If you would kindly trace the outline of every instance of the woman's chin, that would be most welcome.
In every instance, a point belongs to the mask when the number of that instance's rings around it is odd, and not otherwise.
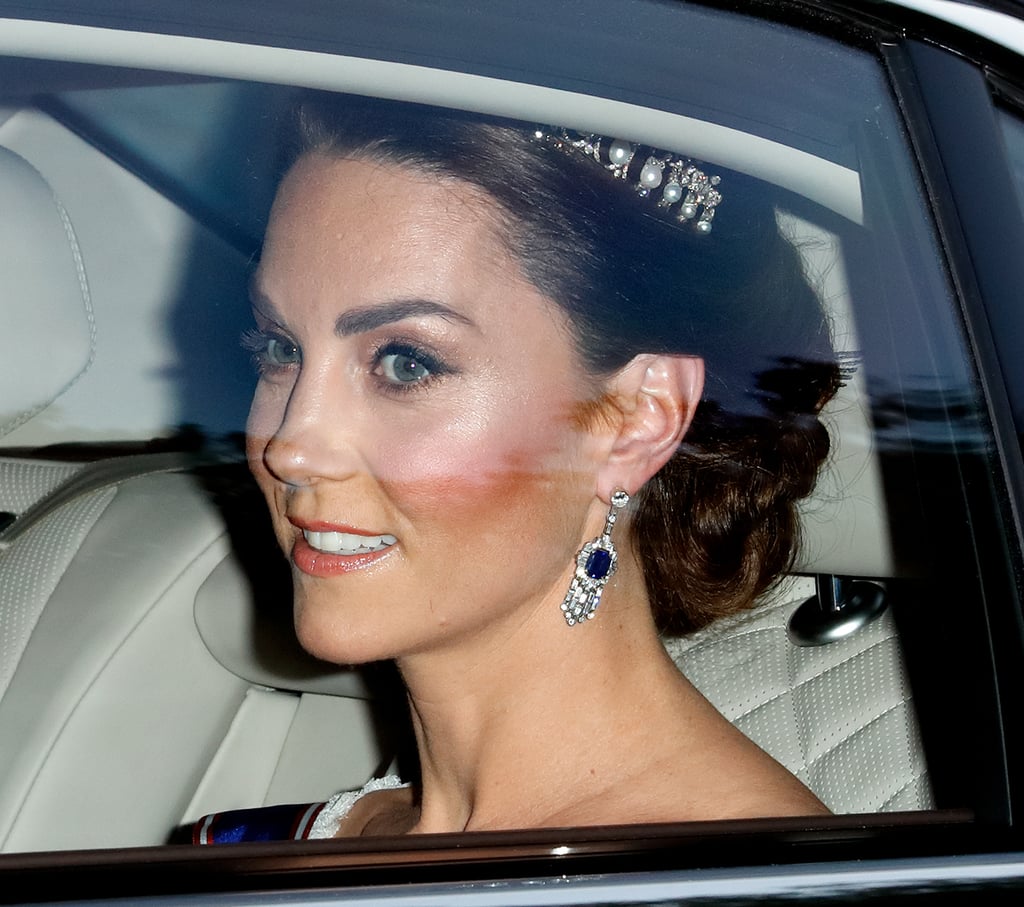
[[[325,613],[314,606],[304,605],[297,602],[294,615],[295,631],[300,645],[311,655],[323,661],[339,665],[355,665],[384,660],[395,656],[394,641],[378,627],[375,633],[372,628],[359,626],[358,622],[343,619],[336,613]]]

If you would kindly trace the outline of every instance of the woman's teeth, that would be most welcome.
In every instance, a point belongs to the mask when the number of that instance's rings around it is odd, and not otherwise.
[[[312,548],[326,553],[347,555],[368,553],[380,551],[396,543],[396,537],[389,535],[369,536],[337,532],[318,532],[303,530],[304,538]]]

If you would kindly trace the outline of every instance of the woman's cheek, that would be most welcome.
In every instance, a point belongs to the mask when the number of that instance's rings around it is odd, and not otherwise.
[[[263,387],[263,382],[259,382],[251,404],[246,425],[246,453],[250,469],[258,480],[265,469],[263,462],[263,453],[269,441],[273,436],[279,423],[274,420],[267,392]]]
[[[557,432],[538,418],[484,418],[477,412],[429,431],[404,435],[380,444],[376,478],[390,489],[390,495],[412,509],[487,510],[495,517],[501,507],[513,507],[525,498],[535,499],[537,494],[557,490],[569,477],[574,432],[566,421]]]
[[[275,411],[280,409],[277,399],[281,392],[265,379],[261,378],[257,383],[250,406],[246,426],[247,437],[264,444],[274,433],[281,420],[275,417]]]
[[[260,382],[254,395],[247,421],[245,444],[248,467],[265,499],[272,517],[279,543],[283,550],[287,550],[286,534],[281,525],[281,517],[275,495],[278,483],[268,470],[265,460],[267,446],[280,427],[282,410],[275,405],[275,396],[263,387],[264,382]]]

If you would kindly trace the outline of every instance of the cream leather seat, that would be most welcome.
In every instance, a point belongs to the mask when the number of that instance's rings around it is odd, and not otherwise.
[[[15,522],[0,532],[0,851],[161,843],[185,814],[222,747],[256,733],[260,744],[245,748],[247,759],[226,768],[237,789],[216,782],[211,803],[245,805],[290,794],[287,778],[309,780],[330,771],[332,780],[296,793],[301,797],[328,794],[336,784],[361,783],[382,759],[361,689],[348,697],[271,693],[221,667],[200,639],[193,614],[197,592],[232,549],[225,514],[186,469],[190,458],[175,455],[131,458],[87,465],[0,455],[0,510]],[[105,280],[95,308],[85,247],[95,260],[117,260],[119,246],[136,227],[88,216],[81,245],[70,215],[46,177],[22,155],[0,145],[0,304],[11,354],[0,358],[0,437],[32,439],[34,427],[88,382],[88,396],[78,395],[76,412],[94,411],[115,363],[94,382],[90,370],[123,300],[110,300],[106,294],[115,289],[139,305],[161,302],[150,286]],[[3,133],[23,149],[48,150],[59,142],[81,172],[103,182],[106,196],[131,198],[135,209],[160,219],[169,207],[146,187],[81,142],[31,111],[3,123]],[[325,741],[341,737],[338,758],[318,763],[325,746],[282,749],[311,716]],[[149,248],[179,252],[158,229]],[[77,189],[73,174],[57,170],[62,185]],[[166,267],[132,264],[141,277]],[[107,353],[118,357],[122,346],[108,339]],[[287,624],[287,594],[278,602]]]
[[[155,471],[100,485],[34,521],[0,555],[0,580],[6,588],[47,551],[60,553],[67,567],[44,602],[0,705],[0,821],[5,851],[162,843],[176,824],[196,811],[327,796],[336,786],[361,783],[382,761],[365,688],[349,675],[308,664],[293,677],[279,667],[298,646],[285,643],[265,656],[277,670],[275,691],[264,684],[269,677],[246,678],[221,665],[205,645],[201,633],[238,632],[222,648],[244,650],[250,662],[260,664],[260,644],[289,621],[288,592],[275,599],[279,613],[261,633],[224,619],[239,613],[239,605],[265,603],[241,577],[223,515],[194,474]],[[340,682],[326,687],[335,695],[304,694],[281,688],[300,680],[320,689],[317,674],[340,673]],[[212,610],[203,628],[196,628],[197,599]],[[154,471],[181,465],[154,457]],[[253,582],[270,584],[272,576],[252,577]]]

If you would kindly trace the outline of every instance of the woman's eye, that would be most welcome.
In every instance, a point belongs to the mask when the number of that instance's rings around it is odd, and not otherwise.
[[[421,381],[430,376],[432,372],[428,364],[410,353],[387,353],[380,358],[379,368],[381,375],[390,382],[406,384]]]
[[[286,368],[301,363],[301,351],[295,343],[280,335],[254,330],[245,331],[241,340],[242,346],[252,354],[257,367],[261,372]]]
[[[434,355],[414,346],[401,343],[391,342],[381,347],[375,354],[372,373],[382,379],[388,385],[397,389],[404,389],[424,384],[452,371],[442,361]]]
[[[295,364],[299,362],[300,358],[299,350],[295,344],[282,338],[271,336],[266,339],[265,355],[267,360],[273,365],[282,366]]]

